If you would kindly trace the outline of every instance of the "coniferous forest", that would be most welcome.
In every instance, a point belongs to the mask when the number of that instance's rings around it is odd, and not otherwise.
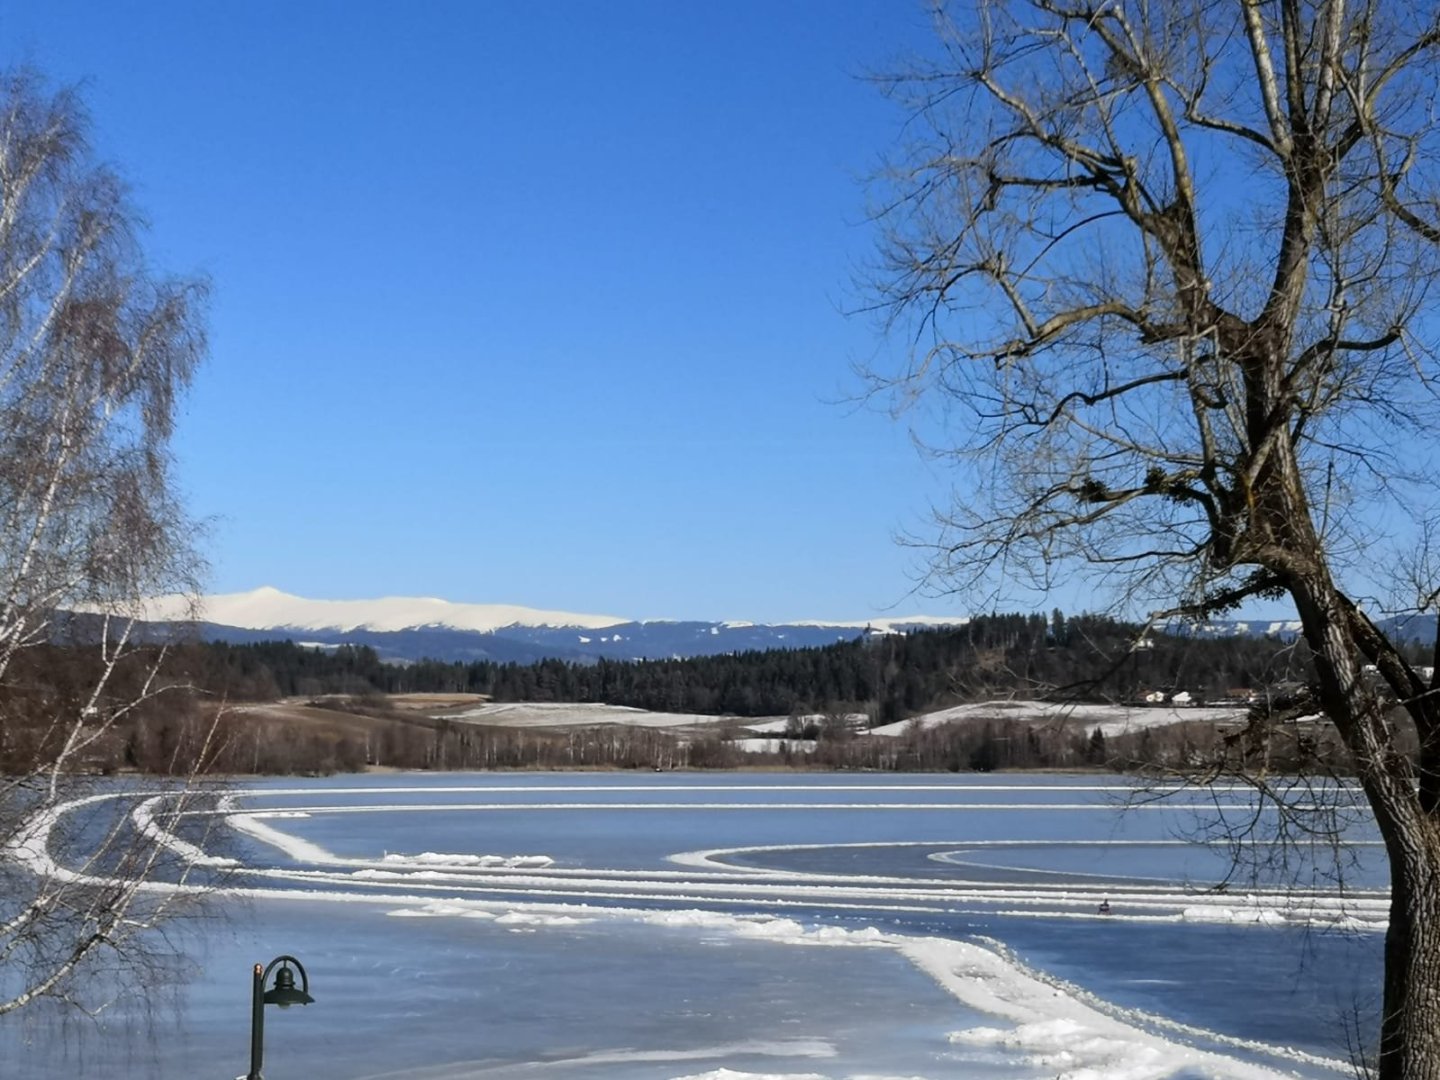
[[[1060,695],[1078,701],[1131,701],[1148,691],[1187,691],[1197,700],[1217,700],[1235,689],[1262,689],[1298,679],[1306,661],[1303,643],[1260,637],[1201,638],[1159,633],[1141,634],[1141,628],[1096,615],[1067,617],[1058,610],[1051,615],[995,615],[976,618],[962,627],[870,636],[821,648],[781,650],[667,660],[572,662],[552,659],[530,664],[419,662],[406,665],[385,665],[368,646],[321,651],[278,641],[249,645],[199,645],[190,659],[202,684],[240,698],[258,700],[294,695],[433,692],[486,694],[496,701],[593,702],[656,710],[748,717],[822,711],[846,705],[869,711],[877,723],[888,723],[942,705],[991,697]]]
[[[1027,698],[1067,703],[1134,703],[1183,692],[1191,704],[1282,697],[1300,690],[1307,659],[1303,642],[1257,637],[1204,638],[1154,632],[1099,616],[1068,617],[1057,611],[1050,616],[992,614],[958,627],[901,634],[869,634],[831,646],[656,661],[387,664],[364,645],[319,649],[282,641],[240,645],[192,641],[166,646],[156,688],[116,686],[117,702],[144,698],[84,754],[80,767],[92,771],[277,773],[351,771],[371,766],[438,769],[509,768],[724,768],[767,766],[923,771],[1064,768],[1187,767],[1202,757],[1230,753],[1236,727],[1201,720],[1107,736],[1071,723],[1037,724],[1009,718],[1001,707],[993,718],[904,732],[901,737],[863,738],[858,731],[964,702]],[[391,694],[481,695],[494,702],[575,702],[734,718],[686,733],[620,725],[589,729],[525,730],[469,722],[437,708],[399,709]],[[39,716],[63,707],[67,686],[82,694],[100,654],[92,647],[52,644],[27,651],[22,666],[45,671],[46,679],[19,677],[8,693],[41,695],[25,709]],[[52,730],[41,725],[0,732],[0,772],[19,772],[48,753]],[[1301,753],[1342,771],[1348,765],[1329,733],[1307,730],[1262,748],[1273,766]],[[740,745],[745,717],[790,716],[785,736],[758,752]]]

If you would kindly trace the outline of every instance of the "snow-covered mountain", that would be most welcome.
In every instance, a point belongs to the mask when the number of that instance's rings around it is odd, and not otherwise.
[[[202,597],[197,613],[187,598],[172,595],[148,600],[138,617],[157,624],[199,619],[203,637],[238,642],[285,638],[316,645],[369,644],[387,659],[495,660],[524,662],[549,657],[572,659],[634,659],[705,655],[775,648],[799,648],[829,644],[861,635],[964,623],[964,618],[919,616],[841,622],[801,621],[784,624],[630,619],[623,617],[542,610],[512,605],[456,603],[434,598],[384,598],[372,600],[313,600],[265,587],[248,592]]]
[[[1253,636],[1291,638],[1296,637],[1302,630],[1302,624],[1297,620],[1251,619],[1218,619],[1201,623],[1179,622],[1166,627],[1167,631],[1178,636],[1188,636],[1206,638],[1215,638],[1241,636]]]
[[[435,598],[390,597],[370,600],[316,600],[265,587],[252,591],[203,597],[197,614],[186,597],[164,596],[148,601],[138,616],[148,622],[168,624],[198,618],[202,637],[234,643],[282,639],[322,646],[360,644],[372,646],[384,659],[488,660],[526,662],[552,657],[580,661],[599,659],[655,659],[827,645],[861,636],[965,623],[964,617],[909,616],[833,622],[802,620],[780,624],[728,621],[633,619],[628,617],[536,609],[514,605],[458,603]],[[1298,636],[1300,623],[1288,620],[1224,619],[1167,627],[1171,633],[1209,638],[1233,636]],[[1382,628],[1404,639],[1433,640],[1435,624],[1432,618],[1382,621]]]
[[[1303,628],[1300,620],[1222,619],[1198,623],[1176,623],[1165,628],[1172,634],[1205,638],[1217,638],[1243,636],[1264,636],[1289,640],[1299,638]],[[1376,625],[1393,640],[1428,645],[1435,640],[1437,625],[1436,615],[1409,615],[1375,615]]]
[[[388,597],[370,600],[320,600],[304,598],[267,586],[250,591],[201,597],[198,616],[206,622],[247,629],[365,630],[387,632],[424,628],[440,628],[486,633],[510,626],[600,628],[628,622],[626,618],[541,610],[513,605],[457,603],[435,598]],[[178,621],[186,618],[191,602],[188,597],[174,595],[155,598],[146,603],[143,617],[149,621]]]

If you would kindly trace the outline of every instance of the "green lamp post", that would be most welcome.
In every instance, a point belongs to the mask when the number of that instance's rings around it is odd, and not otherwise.
[[[264,969],[258,962],[253,969],[251,1056],[250,1070],[245,1080],[262,1080],[264,1006],[270,1004],[285,1008],[295,1005],[306,1005],[314,1001],[309,992],[308,976],[302,964],[293,956],[283,955],[274,959]],[[273,987],[266,992],[265,985],[278,964],[279,969],[276,973]],[[295,984],[295,971],[299,972],[301,984],[298,989]]]

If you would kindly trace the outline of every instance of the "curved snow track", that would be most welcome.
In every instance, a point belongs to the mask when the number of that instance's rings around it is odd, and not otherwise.
[[[883,784],[837,782],[621,784],[608,777],[587,782],[284,787],[268,785],[233,789],[212,808],[176,810],[170,796],[119,791],[76,801],[37,821],[10,847],[39,873],[79,876],[50,858],[48,836],[64,813],[107,800],[124,801],[133,827],[169,849],[179,866],[223,871],[225,889],[250,896],[385,904],[393,915],[493,918],[505,925],[570,926],[615,916],[668,926],[697,926],[796,943],[896,948],[962,1001],[1016,1025],[1001,1040],[1013,1047],[1055,1037],[1055,1017],[1065,1020],[1068,1052],[1107,1070],[1141,1053],[1216,1076],[1274,1076],[1265,1066],[1225,1056],[1229,1048],[1326,1073],[1345,1065],[1296,1050],[1241,1040],[1106,1003],[1018,964],[998,943],[884,932],[864,923],[926,925],[964,916],[1123,921],[1335,925],[1364,930],[1383,929],[1388,899],[1380,890],[1195,886],[1160,874],[1120,874],[1026,864],[1059,851],[1084,865],[1089,850],[1131,848],[1140,857],[1182,844],[1174,838],[1080,839],[977,836],[970,821],[1016,820],[1035,811],[1070,814],[1114,813],[1119,785]],[[949,839],[745,845],[670,852],[650,866],[597,866],[547,852],[423,851],[358,856],[337,853],[302,833],[342,815],[567,815],[556,820],[582,822],[590,815],[624,815],[638,831],[670,814],[738,815],[857,814],[907,814],[945,822]],[[1213,792],[1196,807],[1252,813],[1243,791]],[[210,848],[228,830],[243,837],[243,855]],[[957,1033],[956,1041],[1001,1039],[987,1028]],[[204,887],[155,881],[150,889]],[[1145,815],[1162,806],[1149,802],[1128,812]]]

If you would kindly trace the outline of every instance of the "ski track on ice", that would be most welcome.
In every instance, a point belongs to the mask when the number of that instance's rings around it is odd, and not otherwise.
[[[639,811],[674,810],[917,811],[1116,810],[1110,802],[742,802],[540,801],[242,806],[240,799],[436,794],[502,796],[681,791],[769,793],[956,791],[948,785],[596,785],[242,789],[225,796],[213,810],[166,811],[168,796],[149,793],[129,810],[132,824],[186,866],[227,868],[250,883],[223,887],[235,896],[386,905],[394,917],[484,918],[515,932],[584,926],[603,919],[627,919],[658,927],[718,930],[784,944],[883,948],[897,951],[961,1002],[1011,1026],[970,1028],[951,1034],[954,1045],[1016,1049],[1049,1076],[1161,1078],[1183,1069],[1240,1080],[1286,1075],[1194,1044],[1225,1047],[1341,1073],[1347,1065],[1293,1049],[1240,1039],[1117,1006],[1024,967],[1000,945],[804,924],[775,912],[899,913],[1095,919],[1097,898],[1109,899],[1111,921],[1334,925],[1383,930],[1388,901],[1384,893],[1257,889],[1235,894],[1193,892],[1162,880],[1008,884],[948,877],[835,874],[737,865],[734,860],[759,854],[842,848],[930,849],[925,858],[967,869],[1036,871],[971,864],[962,858],[969,850],[1032,846],[1167,845],[1186,841],[1012,841],[1004,840],[754,846],[676,853],[669,859],[679,870],[632,870],[553,867],[549,856],[428,852],[368,859],[342,857],[269,822],[322,814],[463,811]],[[172,832],[174,821],[193,815],[212,815],[299,866],[259,866],[212,854]],[[35,818],[7,846],[7,853],[39,874],[80,882],[104,879],[55,863],[48,850],[48,834],[65,813],[103,800],[135,798],[138,793],[120,792],[77,800]],[[1050,793],[1130,791],[1122,785],[1059,784]],[[966,794],[981,791],[1037,794],[1034,785],[967,785]],[[198,888],[149,880],[146,891]],[[745,1077],[724,1068],[691,1077]],[[1139,805],[1138,810],[1187,806],[1173,803]]]

